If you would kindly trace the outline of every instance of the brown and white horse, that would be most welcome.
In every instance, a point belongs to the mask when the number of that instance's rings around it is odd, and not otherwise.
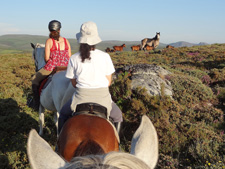
[[[156,131],[152,123],[148,117],[144,114],[140,125],[133,136],[131,143],[131,149],[130,153],[120,152],[107,152],[101,151],[99,152],[89,153],[89,155],[72,157],[72,160],[67,160],[62,157],[52,150],[50,146],[45,140],[40,137],[34,129],[30,131],[30,132],[27,144],[27,151],[30,164],[32,169],[41,169],[45,168],[52,169],[91,169],[95,168],[104,169],[152,169],[156,166],[158,159],[158,139]],[[113,138],[109,139],[109,135],[106,131],[111,132],[103,127],[102,127],[97,131],[101,133],[95,133],[96,137],[100,140],[111,143]],[[68,144],[73,144],[73,142],[78,142],[82,138],[78,133],[78,137],[62,137],[63,140],[67,140]],[[82,142],[80,151],[86,151],[90,150],[95,149],[96,145],[95,143],[90,144],[90,146],[82,146]],[[84,136],[85,134],[81,123],[79,127]],[[104,132],[105,137],[98,135]],[[99,123],[98,126],[93,125],[93,128],[100,127]],[[68,145],[66,152],[71,148]],[[103,149],[105,148],[100,144],[98,145]],[[71,135],[74,133],[72,131]]]
[[[148,38],[143,39],[141,42],[142,45],[141,50],[144,49],[145,49],[146,45],[151,46],[155,49],[156,48],[158,47],[160,38],[160,32],[156,32],[156,36],[155,37],[150,39]]]

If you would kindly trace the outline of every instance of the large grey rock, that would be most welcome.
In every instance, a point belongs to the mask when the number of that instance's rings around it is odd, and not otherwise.
[[[131,65],[123,67],[122,70],[123,72],[126,71],[131,73],[131,78],[132,82],[131,85],[133,90],[139,86],[147,89],[147,92],[152,96],[161,95],[161,88],[163,83],[164,85],[164,94],[172,97],[172,90],[171,83],[163,77],[166,75],[170,74],[170,72],[166,70],[161,67],[156,65],[144,64],[134,64],[136,65]]]

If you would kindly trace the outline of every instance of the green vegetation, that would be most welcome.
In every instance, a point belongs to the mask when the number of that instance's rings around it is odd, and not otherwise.
[[[128,51],[122,52],[110,53],[114,63],[117,68],[127,65],[141,63],[156,64],[172,72],[172,74],[164,77],[171,82],[173,89],[173,99],[164,95],[151,97],[146,94],[146,90],[142,88],[131,90],[130,72],[124,72],[119,75],[110,88],[113,99],[123,112],[124,122],[121,137],[121,146],[124,151],[129,151],[132,135],[139,125],[141,116],[145,114],[151,119],[157,131],[159,140],[159,160],[157,168],[216,168],[225,168],[225,123],[224,119],[225,107],[225,44],[215,44],[213,45],[186,47],[171,49],[156,50],[149,52],[132,52]],[[38,113],[27,107],[26,102],[31,92],[31,84],[30,79],[34,71],[34,66],[31,57],[31,53],[17,53],[13,54],[0,54],[0,131],[0,168],[30,168],[26,152],[26,144],[29,131],[33,128],[38,129]],[[53,113],[49,111],[46,115],[46,127],[44,131],[44,139],[49,142],[53,148],[56,143],[56,130],[52,119]]]

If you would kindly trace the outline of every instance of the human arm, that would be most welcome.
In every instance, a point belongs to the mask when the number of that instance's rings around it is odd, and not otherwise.
[[[46,63],[47,63],[50,57],[50,51],[52,44],[52,40],[50,39],[48,39],[45,44],[45,58],[44,58]]]
[[[71,79],[71,82],[74,88],[76,88],[76,83],[77,85],[76,79]]]
[[[68,48],[69,56],[70,58],[71,56],[71,47],[69,41],[66,39],[68,46],[69,50]]]
[[[112,81],[112,74],[110,75],[106,75],[106,77],[109,82],[108,86],[110,86]]]

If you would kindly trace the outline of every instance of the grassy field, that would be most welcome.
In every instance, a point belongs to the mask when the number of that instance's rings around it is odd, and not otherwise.
[[[125,52],[110,53],[115,66],[118,68],[127,65],[141,63],[156,64],[172,72],[171,75],[163,77],[170,81],[173,87],[173,99],[163,95],[152,97],[146,95],[145,89],[139,88],[135,90],[131,90],[129,77],[128,73],[122,73],[110,88],[113,99],[123,111],[124,122],[121,137],[121,146],[124,151],[129,151],[130,146],[131,136],[133,134],[140,122],[140,118],[144,113],[151,119],[156,128],[159,139],[159,159],[157,168],[225,168],[225,137],[224,133],[225,129],[224,115],[225,111],[225,44],[214,44],[214,45],[186,47],[171,49],[166,49],[147,52],[142,51],[138,52],[125,51]],[[30,168],[26,152],[26,144],[29,131],[33,128],[38,130],[38,113],[34,111],[26,105],[27,99],[31,93],[31,77],[34,73],[34,65],[31,57],[31,53],[24,53],[21,51],[6,51],[0,54],[0,150],[0,168]],[[56,129],[52,120],[53,112],[46,112],[46,125],[43,138],[54,148],[56,141]]]

